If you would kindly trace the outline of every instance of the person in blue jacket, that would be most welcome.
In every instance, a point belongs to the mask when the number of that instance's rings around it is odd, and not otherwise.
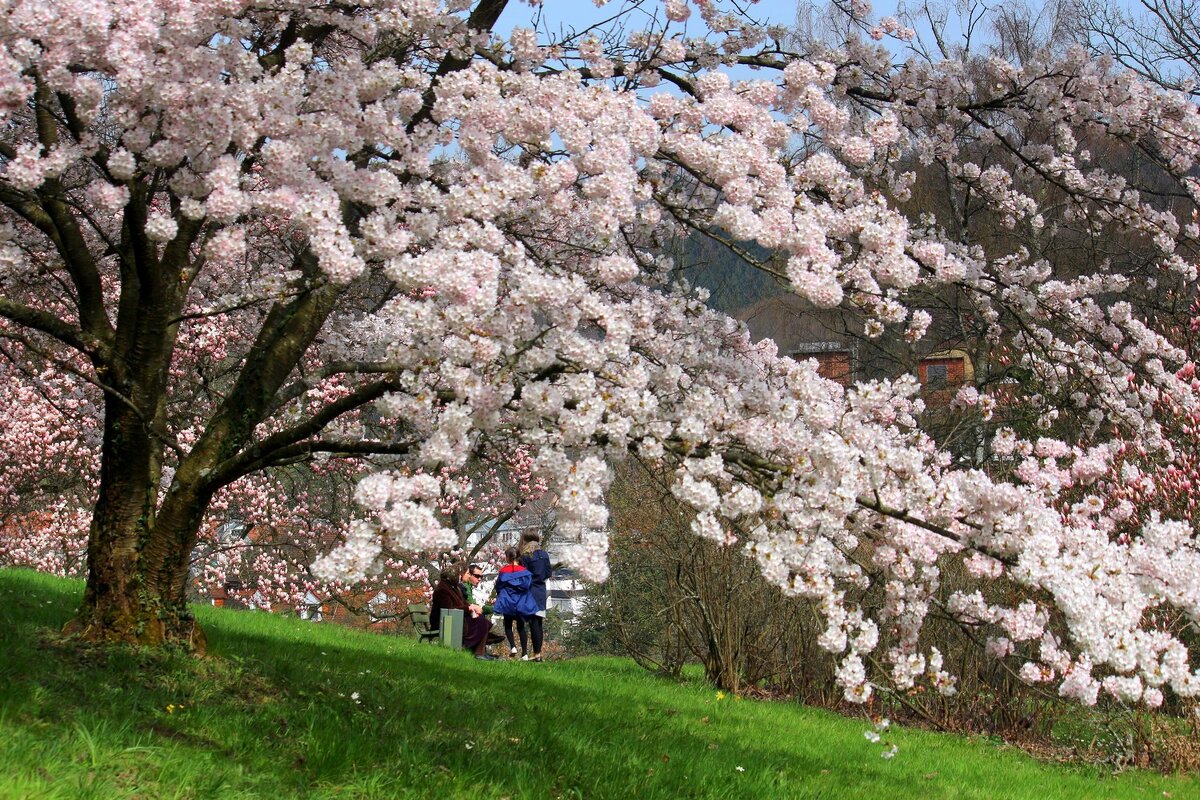
[[[538,609],[534,615],[528,618],[534,654],[532,661],[542,662],[541,654],[543,639],[543,622],[546,615],[547,603],[547,588],[546,583],[552,572],[551,564],[548,554],[541,547],[539,534],[535,531],[527,531],[522,534],[521,562],[532,576],[531,593],[537,604]]]
[[[525,620],[535,615],[538,609],[537,603],[531,592],[532,575],[520,562],[520,553],[516,547],[507,547],[505,554],[508,563],[500,570],[496,583],[497,598],[493,606],[495,612],[503,615],[505,635],[510,646],[510,655],[515,657],[517,653],[513,630],[515,625],[519,635],[522,659],[527,659],[527,642]]]

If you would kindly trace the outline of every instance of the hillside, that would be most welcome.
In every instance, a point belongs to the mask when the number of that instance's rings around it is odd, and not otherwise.
[[[680,685],[649,675],[625,660],[592,658],[542,664],[482,661],[405,638],[365,634],[257,613],[198,609],[209,636],[210,655],[204,659],[134,650],[85,650],[51,633],[67,619],[81,585],[13,569],[0,574],[0,798],[536,798],[1037,798],[1200,797],[1200,781],[1138,772],[1108,778],[1089,770],[1041,764],[992,742],[901,730],[888,737],[900,748],[895,759],[882,759],[883,746],[865,741],[867,723],[789,704],[734,700],[698,684]]]
[[[709,292],[708,306],[731,315],[761,300],[786,293],[786,288],[766,273],[753,267],[726,248],[705,237],[694,234],[682,242],[677,256],[680,264],[677,277],[685,279],[693,286],[706,288]],[[761,259],[768,255],[760,248],[747,244],[748,249]]]

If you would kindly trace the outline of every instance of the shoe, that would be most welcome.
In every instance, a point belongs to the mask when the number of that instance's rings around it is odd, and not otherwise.
[[[521,660],[524,661],[528,661],[530,660],[529,656],[526,654],[521,656]]]
[[[478,660],[486,660],[490,661],[494,660],[498,660],[498,657],[490,654],[485,653],[485,654],[474,656]]]
[[[511,648],[510,649],[510,657],[514,657],[515,658],[517,654],[517,648],[513,647]]]
[[[539,655],[530,660],[537,663],[541,663],[543,662],[543,658]]]

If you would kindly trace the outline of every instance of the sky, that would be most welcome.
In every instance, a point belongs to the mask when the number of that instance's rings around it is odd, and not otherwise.
[[[543,11],[546,18],[578,29],[611,16],[622,5],[618,0],[612,0],[602,8],[596,8],[592,0],[544,0]],[[770,23],[791,25],[795,18],[796,0],[759,0],[753,7],[753,15]],[[530,6],[520,0],[511,0],[496,29],[502,32],[515,26],[528,25],[534,11]]]
[[[549,29],[557,31],[560,26],[580,30],[613,16],[623,5],[622,0],[611,0],[600,9],[590,0],[543,0],[541,11],[545,20],[550,21]],[[759,0],[750,4],[750,12],[753,17],[769,24],[795,25],[797,0]],[[528,27],[537,11],[522,0],[510,1],[494,30],[503,37],[514,27]],[[898,6],[905,0],[878,0],[873,3],[873,18],[897,14]],[[698,17],[688,23],[688,30],[698,32],[702,29]],[[746,5],[750,0],[732,0],[740,5]],[[647,7],[656,7],[661,5],[650,0]],[[823,0],[813,0],[818,5],[824,5]],[[892,43],[893,49],[900,49]]]
[[[590,0],[542,0],[543,30],[559,31],[560,26],[579,31],[613,16],[630,0],[610,0],[600,9]],[[798,0],[723,0],[722,5],[748,6],[753,17],[765,23],[791,26],[795,25]],[[537,11],[524,0],[510,0],[494,31],[505,37],[514,26],[528,27]],[[964,44],[962,33],[964,22],[955,11],[963,5],[953,0],[929,0],[933,7],[947,12],[945,39],[951,46]],[[913,11],[920,9],[926,0],[874,0],[870,19],[875,20],[885,16],[895,16],[905,21],[902,11],[906,6]],[[885,38],[881,44],[893,52],[898,62],[913,56],[913,49],[893,39]],[[919,41],[932,45],[929,24],[923,18],[913,22]],[[972,46],[975,51],[991,37],[987,22],[977,28]],[[1022,5],[1040,14],[1045,6],[1038,0],[1002,0],[1000,7],[1009,2]],[[693,19],[687,23],[687,33],[699,33],[703,27],[693,6]],[[1133,9],[1137,0],[1109,0],[1114,8]],[[661,20],[661,1],[646,0],[646,7],[657,11]],[[824,6],[829,0],[801,0],[807,5]],[[640,27],[631,21],[631,28]]]

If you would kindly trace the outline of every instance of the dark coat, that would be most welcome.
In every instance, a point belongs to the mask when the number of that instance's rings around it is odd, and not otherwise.
[[[431,605],[430,622],[431,629],[440,629],[441,613],[443,609],[459,609],[464,611],[463,647],[472,650],[485,639],[491,628],[490,617],[483,615],[472,617],[460,583],[449,583],[439,580],[434,587]]]
[[[448,583],[439,579],[434,587],[432,596],[430,618],[430,629],[440,629],[441,609],[455,609],[466,610],[468,605],[460,585],[456,583]]]
[[[523,565],[531,574],[532,578],[531,593],[537,603],[538,610],[543,611],[547,609],[547,592],[546,581],[550,578],[552,571],[550,560],[545,550],[539,549],[523,556],[521,560]]]
[[[532,616],[540,609],[531,591],[532,575],[524,566],[511,569],[507,565],[499,574],[496,582],[497,596],[494,606],[495,613],[511,616]]]

